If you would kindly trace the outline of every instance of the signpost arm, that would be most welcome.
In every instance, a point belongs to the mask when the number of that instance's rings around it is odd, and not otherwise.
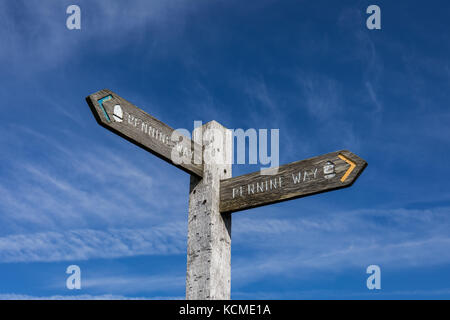
[[[230,299],[231,283],[231,214],[221,214],[219,210],[220,198],[220,180],[232,177],[231,159],[232,155],[232,138],[231,131],[214,121],[212,121],[194,130],[194,135],[203,139],[203,151],[204,167],[203,178],[191,175],[190,186],[188,228],[187,261],[186,294],[186,300],[225,300]]]

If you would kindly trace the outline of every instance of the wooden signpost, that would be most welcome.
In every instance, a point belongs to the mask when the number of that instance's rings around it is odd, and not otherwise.
[[[243,210],[348,187],[355,182],[367,165],[364,160],[347,150],[339,151],[291,163],[262,173],[257,172],[236,177],[232,177],[230,156],[232,152],[232,132],[213,120],[194,131],[194,136],[199,137],[200,144],[182,136],[169,126],[158,120],[111,91],[104,89],[88,96],[86,100],[98,123],[102,126],[168,162],[191,174],[189,202],[187,256],[186,299],[230,299],[231,283],[231,213]],[[215,162],[205,161],[213,153]],[[188,161],[178,161],[179,156]],[[217,134],[222,135],[218,140]]]

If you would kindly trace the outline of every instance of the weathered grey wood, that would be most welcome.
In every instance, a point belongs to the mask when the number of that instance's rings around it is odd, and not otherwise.
[[[204,300],[215,299],[230,299],[231,265],[231,214],[221,214],[219,210],[219,200],[220,180],[231,177],[232,133],[216,122],[212,121],[194,130],[194,135],[200,134],[203,138],[204,150],[203,158],[208,159],[207,155],[212,153],[222,161],[209,163],[205,159],[203,179],[191,175],[189,204],[187,261],[186,294],[186,299]],[[217,135],[223,135],[220,139]]]
[[[166,161],[189,173],[202,177],[203,169],[201,154],[202,147],[186,137],[178,137],[178,141],[172,141],[172,136],[174,129],[153,117],[108,89],[104,89],[88,96],[86,100],[95,118],[100,125]],[[184,163],[174,163],[172,151],[175,147],[179,156],[183,151],[190,158]],[[116,104],[121,107],[116,109],[116,116],[114,113]],[[122,111],[122,117],[118,116],[119,109]],[[108,100],[101,102],[101,100],[109,96]],[[200,152],[193,152],[198,149]]]
[[[364,160],[347,150],[343,150],[284,165],[279,167],[277,173],[273,175],[261,175],[259,171],[257,172],[223,180],[220,185],[220,211],[223,213],[229,213],[275,203],[283,201],[348,187],[352,185],[365,168],[367,164]],[[330,169],[331,167],[324,168],[329,160],[334,166],[334,176],[327,173],[326,169]],[[348,161],[352,162],[356,165],[352,171]],[[347,161],[340,157],[344,157]]]

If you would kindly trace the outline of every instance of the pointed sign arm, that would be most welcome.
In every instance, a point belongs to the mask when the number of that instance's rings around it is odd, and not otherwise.
[[[202,151],[202,147],[190,139],[177,133],[174,129],[140,109],[134,105],[108,89],[104,89],[90,95],[85,98],[98,124],[147,151],[183,170],[188,173],[199,177],[203,177]],[[174,160],[174,153],[180,159],[185,160]]]
[[[225,213],[234,212],[302,197],[349,187],[355,182],[367,165],[366,161],[347,150],[342,150],[288,164],[269,170],[274,174],[264,175],[260,171],[220,181],[220,212]]]

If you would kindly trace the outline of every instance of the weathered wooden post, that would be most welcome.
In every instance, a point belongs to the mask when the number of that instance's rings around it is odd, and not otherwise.
[[[231,131],[214,121],[212,121],[194,130],[194,141],[203,145],[204,172],[202,178],[191,175],[190,186],[188,228],[187,263],[186,292],[186,299],[230,299],[231,283],[231,213],[221,214],[219,210],[220,204],[220,179],[231,178],[232,174],[231,158],[232,154],[232,136]]]

